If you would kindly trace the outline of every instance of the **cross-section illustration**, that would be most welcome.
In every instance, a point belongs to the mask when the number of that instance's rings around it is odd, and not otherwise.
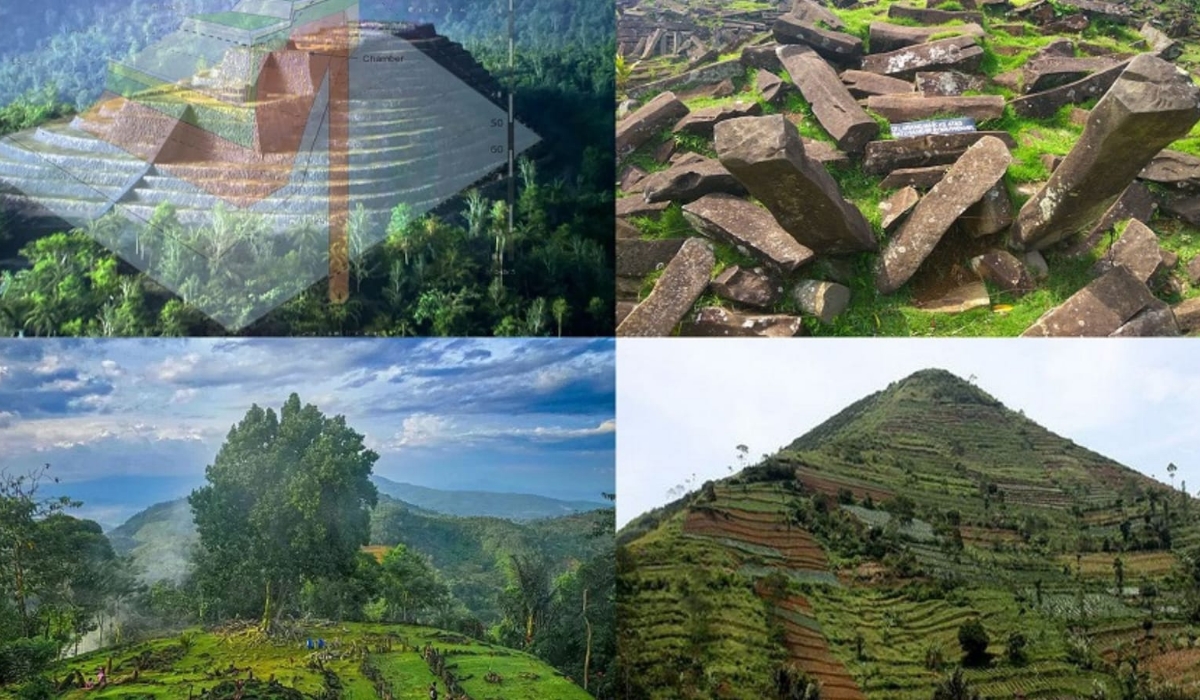
[[[465,49],[426,23],[369,21],[350,0],[243,0],[230,11],[193,15],[157,42],[109,65],[103,94],[88,110],[0,138],[0,190],[9,218],[49,231],[74,226],[229,331],[243,329],[328,275],[330,297],[343,300],[349,291],[349,266],[390,235],[402,241],[412,222],[496,172],[507,173],[513,160],[540,140],[534,132],[512,118],[506,88]]]

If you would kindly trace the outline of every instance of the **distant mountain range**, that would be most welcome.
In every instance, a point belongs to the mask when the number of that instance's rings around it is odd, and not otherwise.
[[[446,491],[397,482],[376,475],[371,477],[379,492],[418,508],[442,514],[469,517],[479,516],[500,518],[519,522],[544,518],[557,517],[612,507],[609,503],[586,501],[565,501],[538,495],[473,491]]]
[[[504,570],[509,553],[536,553],[550,561],[554,571],[563,571],[573,562],[589,559],[602,549],[606,540],[595,536],[603,521],[614,518],[611,504],[561,501],[539,496],[500,493],[440,491],[373,477],[381,494],[371,518],[371,544],[391,547],[402,543],[430,557],[454,593],[476,616],[490,623],[498,617],[494,596],[506,583]],[[143,581],[181,581],[188,571],[191,553],[198,539],[191,511],[186,497],[150,506],[107,534],[117,554],[133,556]],[[401,494],[419,503],[398,498],[394,494]]]

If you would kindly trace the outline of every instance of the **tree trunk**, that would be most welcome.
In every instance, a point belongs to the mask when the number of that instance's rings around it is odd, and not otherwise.
[[[583,675],[583,687],[586,692],[588,685],[591,647],[592,639],[592,626],[587,616],[588,598],[588,591],[585,587],[583,597],[583,617],[585,624],[587,633]]]
[[[273,602],[271,592],[271,581],[268,579],[265,585],[265,599],[263,615],[260,626],[260,629],[264,632],[269,632],[271,628],[273,611],[272,606]]]

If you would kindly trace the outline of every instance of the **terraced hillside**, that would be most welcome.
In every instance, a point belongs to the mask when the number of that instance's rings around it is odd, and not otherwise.
[[[1194,5],[1180,0],[1149,2],[1074,0],[782,0],[719,2],[708,0],[627,0],[620,4],[618,22],[618,282],[620,335],[1141,335],[1193,334],[1200,329],[1200,94],[1194,83],[1200,52]],[[1130,139],[1108,138],[1118,122],[1105,116],[1117,102],[1144,118],[1162,109],[1163,121]],[[1131,83],[1168,85],[1175,102],[1141,93],[1129,100],[1124,95]],[[1112,311],[1104,323],[1084,307]],[[1066,213],[1068,199],[1086,211]],[[1151,64],[1157,78],[1140,77]]]
[[[436,684],[440,697],[521,700],[557,699],[584,700],[592,696],[531,655],[491,646],[431,628],[390,625],[316,623],[294,629],[291,641],[267,641],[253,633],[233,628],[215,632],[187,631],[175,638],[155,640],[120,649],[99,651],[59,663],[48,673],[56,680],[58,698],[271,698],[292,700],[306,698],[427,698],[431,684]],[[85,687],[96,682],[98,668],[106,668],[107,684],[103,687]],[[308,649],[308,640],[325,642],[323,648]],[[0,697],[16,697],[1,688]]]
[[[634,520],[619,535],[619,640],[624,698],[793,698],[809,684],[819,685],[821,698],[929,699],[940,682],[961,664],[967,683],[984,698],[1200,697],[1194,666],[1200,619],[1200,528],[1196,500],[1038,426],[974,385],[941,370],[924,370],[856,402],[762,462]],[[977,619],[989,637],[983,658],[965,658],[959,630]],[[1180,694],[1161,695],[1169,684]]]

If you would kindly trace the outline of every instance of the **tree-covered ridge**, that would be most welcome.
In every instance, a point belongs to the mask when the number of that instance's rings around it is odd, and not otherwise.
[[[98,526],[63,514],[76,504],[64,499],[38,499],[36,485],[45,472],[2,478],[0,503],[0,697],[76,697],[92,682],[104,693],[187,684],[212,698],[259,687],[248,668],[273,679],[262,690],[270,696],[331,697],[373,697],[426,690],[388,675],[387,668],[424,668],[449,697],[486,697],[487,683],[507,683],[513,697],[614,697],[615,657],[612,510],[525,524],[445,517],[453,523],[429,526],[438,536],[369,547],[379,520],[378,495],[369,475],[376,456],[342,416],[328,417],[293,393],[280,409],[253,406],[233,428],[184,510],[169,504],[138,515],[117,541],[133,555],[120,559]],[[156,527],[161,519],[195,518],[195,536],[176,538],[191,560],[181,581],[137,582],[142,555],[157,552],[143,533],[180,535],[183,527]],[[205,663],[178,664],[202,638],[208,644],[247,647],[235,658],[236,673]],[[84,660],[53,663],[62,653],[80,646],[102,650]],[[483,571],[490,584],[474,597],[459,579]],[[99,657],[108,677],[84,678]],[[541,658],[567,677],[539,670],[532,657]],[[437,566],[464,557],[476,557],[474,565]],[[322,637],[318,646],[303,647],[303,634]],[[362,634],[364,638],[347,649],[342,643]],[[184,631],[178,645],[165,637]]]
[[[1170,488],[1041,428],[970,382],[941,371],[923,371],[862,399],[781,451],[631,522],[622,532],[618,552],[618,629],[623,697],[840,698],[1076,697],[1145,700],[1200,696],[1200,665],[1200,518],[1185,484]]]

